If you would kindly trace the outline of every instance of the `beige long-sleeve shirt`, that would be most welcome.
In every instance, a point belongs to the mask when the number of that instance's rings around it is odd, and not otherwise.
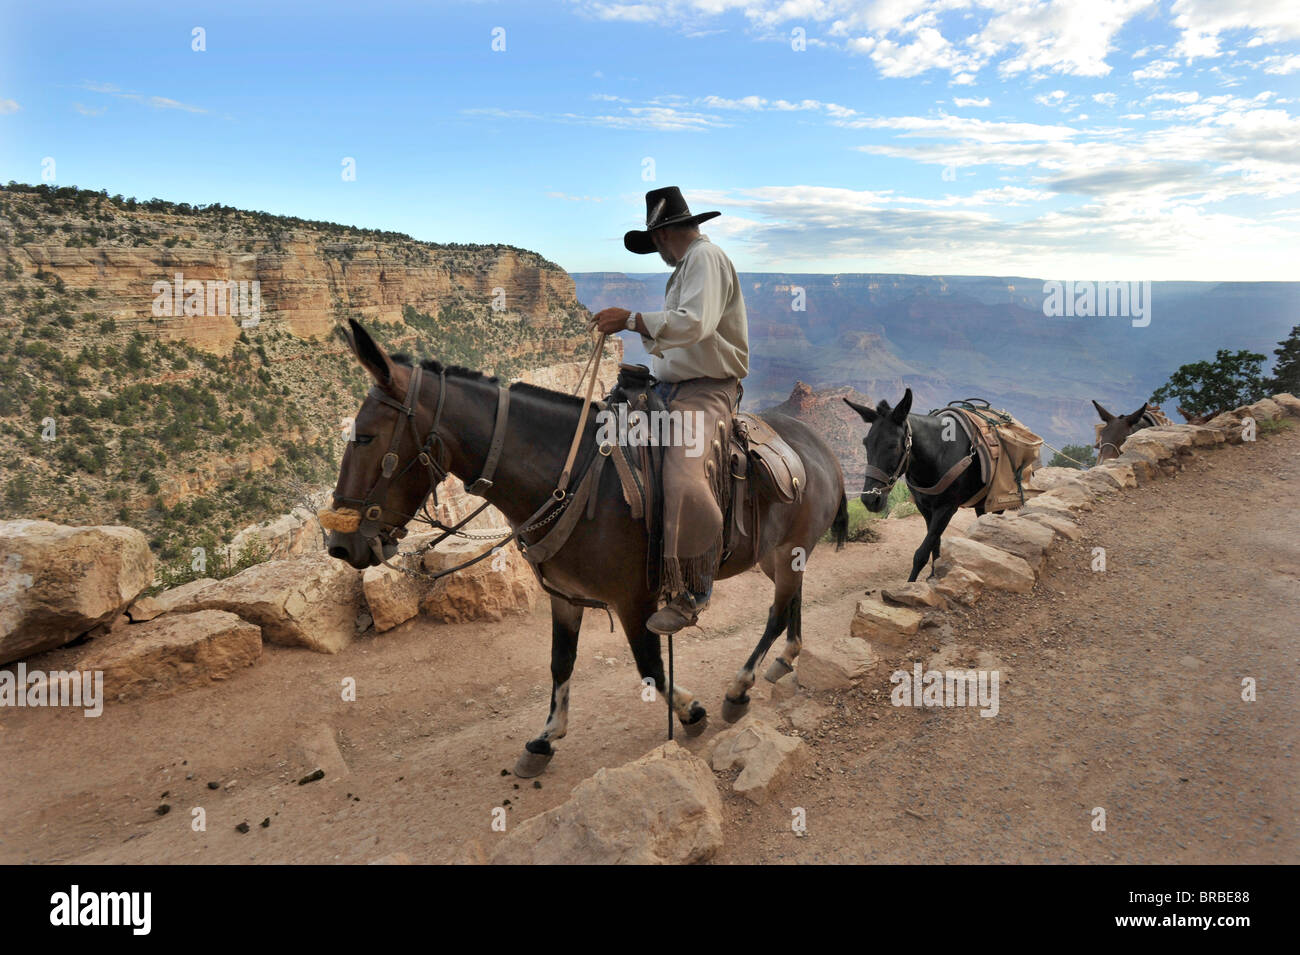
[[[661,381],[677,382],[693,378],[745,378],[749,369],[747,316],[739,280],[733,265],[725,253],[701,234],[688,248],[666,283],[664,311],[640,313],[650,336],[641,336],[646,349],[653,357],[652,374]]]

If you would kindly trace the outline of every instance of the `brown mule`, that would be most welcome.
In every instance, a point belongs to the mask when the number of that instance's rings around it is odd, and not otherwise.
[[[352,519],[337,522],[329,537],[328,553],[360,569],[375,565],[392,554],[407,525],[442,478],[450,472],[477,489],[517,529],[545,520],[584,403],[582,399],[526,384],[513,384],[506,400],[496,379],[462,368],[447,368],[432,360],[414,366],[403,356],[389,356],[357,322],[350,322],[352,349],[376,383],[357,414],[353,439],[344,453],[333,506]],[[666,688],[659,636],[645,627],[658,602],[646,583],[647,532],[643,521],[632,517],[614,468],[604,468],[592,499],[562,548],[538,564],[551,596],[553,687],[549,715],[541,734],[528,742],[515,770],[521,776],[540,775],[554,754],[553,742],[566,736],[569,696],[583,608],[572,601],[603,602],[619,617],[641,676],[663,694]],[[841,544],[847,533],[847,506],[840,467],[830,447],[800,421],[773,414],[765,420],[801,455],[807,481],[798,502],[789,504],[759,499],[759,565],[776,586],[763,636],[726,691],[722,716],[732,722],[746,712],[757,666],[778,636],[787,633],[785,649],[765,674],[772,681],[791,671],[801,648],[800,598],[804,564],[828,527]],[[684,686],[673,685],[667,702],[690,736],[706,727],[706,710]],[[755,564],[752,556],[732,555],[723,563],[714,579],[732,578]],[[589,421],[575,460],[589,463],[595,456],[596,421]],[[543,539],[551,527],[540,525],[519,535],[527,547]],[[500,405],[509,404],[501,427]]]
[[[1128,415],[1114,415],[1094,400],[1092,402],[1101,420],[1097,428],[1095,447],[1098,451],[1097,464],[1119,457],[1124,442],[1134,433],[1145,428],[1170,423],[1157,406],[1144,403],[1140,409]]]

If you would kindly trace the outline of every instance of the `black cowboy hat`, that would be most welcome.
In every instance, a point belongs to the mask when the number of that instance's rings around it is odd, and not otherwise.
[[[646,230],[631,230],[625,234],[624,243],[627,250],[637,254],[645,254],[656,251],[650,233],[656,229],[672,225],[688,225],[697,224],[721,215],[718,210],[692,215],[679,187],[669,186],[646,192]]]

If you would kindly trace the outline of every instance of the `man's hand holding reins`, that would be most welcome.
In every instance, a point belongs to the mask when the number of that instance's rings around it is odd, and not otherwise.
[[[610,334],[628,330],[627,321],[633,313],[629,310],[617,307],[610,307],[599,312],[593,316],[592,323],[601,333]],[[640,313],[635,313],[637,317],[636,324],[636,329],[640,334],[648,336],[648,331],[641,318]]]

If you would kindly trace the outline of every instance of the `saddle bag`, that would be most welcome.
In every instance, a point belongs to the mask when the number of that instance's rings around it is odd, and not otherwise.
[[[773,498],[783,503],[796,503],[801,497],[803,488],[806,484],[806,474],[802,460],[783,438],[763,419],[752,413],[740,413],[734,416],[733,428],[740,443],[747,448],[751,465],[748,470],[751,479],[768,491]]]

